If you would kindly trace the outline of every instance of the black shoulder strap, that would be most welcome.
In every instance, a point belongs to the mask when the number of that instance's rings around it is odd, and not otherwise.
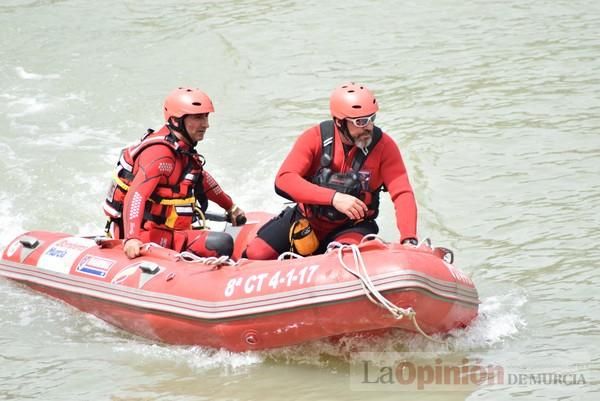
[[[366,150],[359,149],[354,158],[352,165],[352,170],[356,172],[359,171],[369,154],[372,150],[378,143],[382,136],[382,130],[378,127],[374,126],[373,131],[373,137],[371,143]]]
[[[334,131],[333,120],[327,120],[320,123],[320,129],[322,144],[322,154],[320,163],[322,168],[327,168],[331,164],[333,156],[334,144]]]

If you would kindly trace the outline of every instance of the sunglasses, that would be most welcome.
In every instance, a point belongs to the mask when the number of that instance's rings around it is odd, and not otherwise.
[[[348,121],[352,122],[355,127],[359,128],[363,128],[367,126],[370,122],[374,122],[376,117],[375,113],[370,116],[355,118],[347,118]]]

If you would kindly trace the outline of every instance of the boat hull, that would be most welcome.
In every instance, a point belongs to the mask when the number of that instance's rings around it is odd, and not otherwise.
[[[98,246],[94,240],[61,233],[34,231],[19,236],[8,245],[0,261],[0,275],[61,300],[127,331],[150,339],[173,344],[192,344],[238,351],[254,350],[292,345],[316,339],[355,333],[399,328],[411,331],[417,330],[409,318],[397,319],[386,309],[374,304],[367,296],[361,282],[344,268],[356,269],[353,252],[336,253],[281,261],[240,261],[238,265],[216,268],[207,264],[183,262],[173,251],[162,248],[150,248],[143,257],[130,260],[124,256],[120,242],[114,241]],[[358,247],[369,277],[378,292],[398,307],[414,309],[419,327],[428,334],[441,333],[467,325],[477,315],[479,300],[473,282],[455,267],[438,257],[432,249],[426,246],[416,248],[370,241]],[[239,233],[238,240],[243,241],[253,235],[257,228],[249,226]]]

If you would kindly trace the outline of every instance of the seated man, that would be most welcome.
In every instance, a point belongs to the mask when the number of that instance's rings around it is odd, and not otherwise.
[[[221,188],[211,175],[204,168],[204,158],[194,149],[198,142],[202,140],[209,126],[208,117],[214,110],[210,97],[198,89],[178,88],[168,95],[164,103],[164,115],[166,123],[157,133],[151,130],[135,145],[123,150],[115,171],[114,179],[104,205],[104,210],[109,218],[106,232],[114,238],[124,239],[124,252],[130,258],[138,257],[144,243],[152,242],[179,251],[190,251],[200,256],[230,256],[233,250],[233,239],[226,233],[192,229],[197,201],[205,210],[209,199],[227,211],[228,216],[234,225],[244,213]]]
[[[395,208],[397,225],[402,243],[417,244],[416,228],[417,210],[415,199],[399,149],[393,139],[374,125],[378,104],[373,94],[363,84],[347,83],[335,89],[330,98],[330,109],[333,120],[328,120],[307,130],[299,137],[277,173],[275,187],[278,194],[297,203],[296,207],[289,207],[259,230],[257,237],[248,244],[243,256],[252,259],[273,259],[285,251],[293,250],[304,255],[324,251],[329,242],[359,243],[364,235],[379,232],[375,219],[378,213],[380,190],[385,189],[389,192]]]

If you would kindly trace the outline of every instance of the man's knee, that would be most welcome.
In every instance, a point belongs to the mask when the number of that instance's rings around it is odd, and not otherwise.
[[[291,226],[295,220],[296,216],[296,212],[294,208],[288,207],[277,216],[266,223],[259,229],[255,238],[249,242],[242,256],[249,259],[262,260],[270,260],[275,259],[283,252],[290,249],[289,232]]]
[[[187,250],[192,252],[200,256],[225,256],[229,257],[232,255],[234,247],[234,241],[230,234],[219,232],[206,231],[204,235],[200,236],[188,243]]]
[[[264,240],[260,237],[256,237],[248,243],[247,247],[243,253],[242,257],[255,260],[270,260],[278,258],[279,253]]]
[[[206,241],[206,248],[213,251],[217,253],[218,256],[226,256],[230,257],[232,255],[234,247],[234,241],[231,235],[223,232],[209,232]]]

